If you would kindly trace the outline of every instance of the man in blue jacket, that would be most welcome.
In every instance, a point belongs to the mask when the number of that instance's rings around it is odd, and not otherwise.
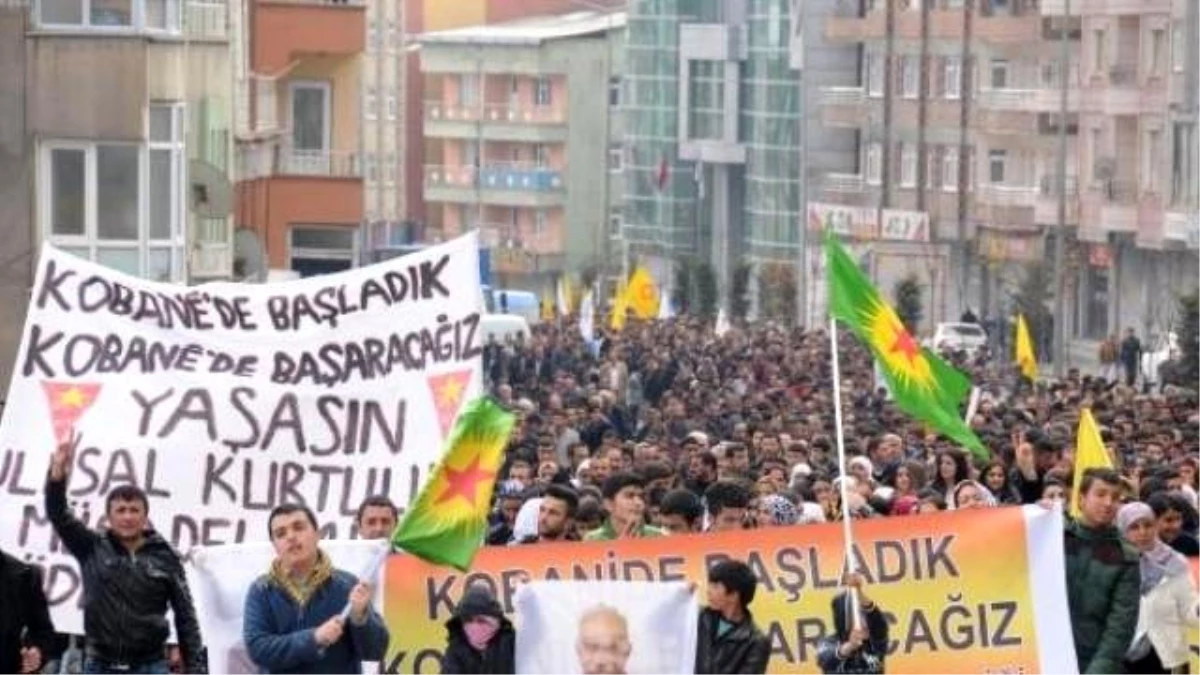
[[[319,534],[314,514],[307,507],[284,504],[271,511],[268,523],[270,537],[277,554],[269,572],[254,582],[246,599],[243,629],[243,637],[251,659],[261,668],[269,672],[308,673],[361,673],[362,661],[381,661],[390,638],[381,616],[371,608],[372,588],[347,572],[333,568],[329,558],[318,546]],[[341,615],[348,602],[351,610],[346,618]]]

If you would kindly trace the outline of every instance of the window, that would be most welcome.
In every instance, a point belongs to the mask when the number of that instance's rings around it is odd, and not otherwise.
[[[520,210],[517,208],[509,208],[509,225],[511,226],[513,233],[517,232],[517,228],[519,227],[519,219]]]
[[[609,78],[609,106],[616,107],[620,105],[621,95],[621,76],[613,76]]]
[[[1172,66],[1174,71],[1181,72],[1185,69],[1185,62],[1187,46],[1184,40],[1184,34],[1183,27],[1176,23],[1172,28]]]
[[[551,105],[552,91],[551,81],[549,77],[537,77],[534,83],[534,104],[537,106],[547,106]]]
[[[1003,59],[992,59],[990,68],[991,78],[990,85],[992,89],[1004,89],[1008,88],[1009,61]]]
[[[725,62],[710,60],[688,60],[688,123],[687,134],[690,139],[721,140],[725,135]]]
[[[884,62],[881,56],[877,54],[868,54],[865,61],[867,86],[869,95],[873,97],[881,97],[883,93],[884,74],[883,69]]]
[[[901,82],[902,90],[901,95],[905,98],[916,98],[919,93],[919,56],[902,56],[900,61],[901,73]]]
[[[473,74],[464,74],[459,76],[458,81],[458,96],[460,105],[467,107],[473,107],[478,105],[479,97],[478,77]]]
[[[533,147],[534,162],[536,167],[549,167],[549,152],[547,146],[543,144],[535,144]]]
[[[773,2],[768,5],[767,21],[766,25],[767,29],[767,38],[768,46],[773,49],[779,48],[783,42],[782,32],[783,26],[782,21],[781,10],[779,3]]]
[[[915,187],[917,172],[917,153],[915,144],[911,143],[900,143],[900,186],[908,188]]]
[[[463,165],[475,167],[479,166],[480,154],[478,141],[473,140],[469,140],[464,142],[462,147],[463,151]]]
[[[538,238],[544,237],[547,232],[547,214],[545,209],[539,209],[534,210],[534,236]]]
[[[1103,72],[1106,68],[1107,64],[1106,59],[1106,31],[1103,29],[1097,29],[1093,31],[1093,71],[1099,73]]]
[[[377,116],[376,108],[377,104],[377,94],[374,86],[368,86],[364,94],[364,117],[368,120],[375,120]]]
[[[1146,132],[1146,143],[1144,153],[1144,164],[1142,172],[1144,189],[1151,192],[1158,192],[1159,183],[1161,148],[1161,130],[1153,129]]]
[[[611,143],[609,147],[608,156],[608,168],[610,173],[621,173],[623,170],[623,161],[624,155],[621,143]]]
[[[395,93],[388,93],[387,98],[387,118],[390,122],[396,120],[397,116],[397,97]]]
[[[291,146],[289,155],[285,157],[286,170],[293,173],[312,175],[325,175],[331,170],[330,157],[330,84],[326,82],[295,80],[289,83],[290,104]]]
[[[945,58],[944,67],[944,86],[945,98],[950,99],[959,99],[961,91],[961,57],[951,56]]]
[[[957,146],[947,146],[944,150],[944,154],[942,164],[942,172],[943,178],[942,182],[943,190],[947,192],[954,192],[958,190],[959,174],[959,150]]]
[[[41,27],[94,29],[98,31],[143,30],[150,32],[163,32],[178,33],[180,29],[180,0],[43,0],[37,4],[36,19]]]
[[[358,260],[358,227],[325,227],[313,225],[292,226],[289,232],[289,249],[290,267],[302,277],[308,277],[342,271],[353,268]]]
[[[930,146],[927,151],[927,180],[929,189],[939,189],[942,185],[942,176],[941,156],[940,149],[936,146]]]
[[[379,180],[379,171],[377,155],[371,152],[363,153],[364,164],[366,171],[366,180],[370,183],[377,183]]]
[[[866,151],[865,163],[866,169],[866,179],[869,184],[876,185],[881,184],[882,170],[882,148],[879,143],[873,142],[868,145]]]
[[[989,150],[989,182],[993,184],[1001,184],[1005,183],[1005,177],[1007,158],[1006,150]]]
[[[1165,64],[1166,50],[1166,35],[1164,29],[1159,28],[1151,30],[1150,51],[1149,60],[1150,64],[1149,69],[1149,74],[1153,76],[1158,76],[1163,74],[1163,69]]]
[[[509,149],[510,158],[513,164],[517,164],[521,162],[522,158],[522,153],[520,145],[514,145]]]
[[[48,241],[83,257],[131,274],[160,281],[181,281],[184,250],[182,215],[184,211],[182,108],[177,104],[156,104],[150,107],[147,123],[148,143],[45,142],[38,155],[43,188],[39,191],[39,228]]]

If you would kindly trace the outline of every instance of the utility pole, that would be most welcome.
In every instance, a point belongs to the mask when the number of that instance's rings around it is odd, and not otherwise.
[[[800,221],[798,229],[798,244],[796,316],[796,324],[809,328],[808,315],[808,281],[807,276],[808,262],[808,223],[807,212],[809,189],[808,183],[812,176],[809,167],[809,150],[808,119],[804,111],[809,102],[808,91],[808,79],[806,71],[808,61],[806,52],[808,43],[806,18],[804,8],[805,3],[800,2],[797,19],[800,24],[800,28],[792,27],[792,34],[801,36],[801,47],[800,66],[797,70],[799,95],[798,112],[800,155],[798,204],[800,212]]]
[[[928,185],[928,152],[926,144],[931,73],[931,59],[929,51],[930,14],[932,2],[921,2],[921,4],[919,85],[917,159],[917,182],[916,211],[926,211],[926,193]]]
[[[1066,218],[1067,180],[1066,176],[1067,140],[1067,111],[1068,105],[1069,65],[1068,22],[1070,14],[1070,0],[1064,0],[1062,22],[1060,26],[1060,115],[1058,131],[1057,165],[1058,179],[1057,230],[1054,258],[1055,310],[1053,320],[1054,376],[1061,379],[1064,375],[1066,358],[1065,341],[1065,327],[1066,323],[1064,263],[1067,234],[1066,229]]]
[[[975,0],[964,0],[962,53],[960,71],[960,132],[958,156],[958,199],[957,248],[959,255],[958,265],[959,279],[959,295],[965,303],[969,277],[969,244],[966,239],[967,231],[967,220],[969,216],[970,168],[971,157],[968,132],[970,124],[971,101],[974,84],[971,46],[973,37],[973,29],[975,6]]]

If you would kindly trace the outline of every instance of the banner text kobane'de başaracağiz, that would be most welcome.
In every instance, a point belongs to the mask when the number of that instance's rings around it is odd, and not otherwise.
[[[54,620],[61,630],[80,632],[79,575],[74,561],[57,540],[43,510],[43,486],[52,450],[75,429],[81,436],[67,495],[77,517],[92,526],[102,524],[105,494],[116,485],[133,483],[148,492],[152,525],[181,549],[264,537],[268,510],[282,502],[304,502],[315,510],[325,537],[350,537],[355,510],[365,495],[384,494],[405,505],[439,455],[442,440],[462,403],[480,390],[481,302],[475,234],[401,258],[337,274],[283,283],[256,285],[223,283],[192,287],[145,282],[46,246],[39,264],[0,433],[0,546],[18,557],[44,566]]]
[[[1032,506],[858,521],[855,525],[855,557],[868,582],[866,592],[881,607],[890,625],[888,672],[1074,672],[1076,667],[1063,572],[1062,514]],[[768,672],[816,672],[815,651],[818,639],[832,632],[830,601],[837,592],[843,553],[841,525],[827,524],[726,533],[630,540],[484,548],[468,574],[430,565],[411,556],[395,555],[389,560],[385,614],[392,633],[386,670],[399,673],[436,672],[446,637],[445,624],[466,587],[478,581],[491,585],[507,613],[522,582],[529,579],[581,579],[698,582],[702,601],[706,567],[731,557],[747,561],[759,579],[758,593],[750,608],[759,627],[769,636],[773,648]]]

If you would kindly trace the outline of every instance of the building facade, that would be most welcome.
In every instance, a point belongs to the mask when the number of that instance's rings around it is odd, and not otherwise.
[[[582,11],[423,34],[419,37],[424,104],[424,198],[429,229],[447,238],[478,227],[485,247],[492,249],[492,269],[498,285],[542,291],[562,273],[606,265],[610,243],[610,208],[614,185],[609,143],[613,101],[607,83],[620,75],[616,58],[626,17],[623,13]]]
[[[7,383],[16,351],[39,246],[46,241],[77,255],[149,280],[184,283],[229,277],[232,265],[231,193],[233,101],[229,30],[226,4],[195,0],[71,0],[0,5],[0,226],[4,243],[0,264],[0,314],[11,319],[0,324],[0,380]]]
[[[281,270],[302,276],[342,270],[358,264],[364,207],[361,98],[366,30],[366,8],[361,0],[245,0],[234,9],[238,169],[236,223],[242,235],[256,243],[237,255],[238,276],[263,278],[266,270]]]

